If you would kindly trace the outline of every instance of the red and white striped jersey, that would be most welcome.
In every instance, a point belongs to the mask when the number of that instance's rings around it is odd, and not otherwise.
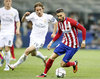
[[[78,33],[78,29],[80,29],[82,32],[82,36],[84,41],[86,38],[86,29],[80,24],[76,21],[70,18],[66,17],[64,21],[62,22],[59,21],[58,24],[58,31],[56,35],[53,39],[53,41],[55,41],[61,36],[62,32],[64,33],[63,40],[62,38],[62,43],[63,43],[68,46],[74,48],[75,48],[79,47],[78,36],[77,38]]]

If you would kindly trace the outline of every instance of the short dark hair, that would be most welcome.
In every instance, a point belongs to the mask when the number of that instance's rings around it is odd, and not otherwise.
[[[61,8],[58,8],[56,11],[56,13],[64,12],[65,11]]]
[[[34,11],[37,6],[43,7],[41,8],[44,9],[44,7],[42,3],[40,2],[36,2],[38,3],[35,3],[34,7]]]

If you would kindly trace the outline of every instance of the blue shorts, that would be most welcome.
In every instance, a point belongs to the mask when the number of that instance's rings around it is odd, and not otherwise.
[[[76,52],[77,52],[79,48],[73,48],[69,47],[62,43],[61,43],[55,48],[54,53],[58,54],[59,56],[65,54],[65,55],[63,59],[64,62],[66,63],[70,61],[70,60]]]

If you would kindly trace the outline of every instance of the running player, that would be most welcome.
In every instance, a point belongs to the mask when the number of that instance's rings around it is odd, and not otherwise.
[[[20,64],[24,62],[29,54],[31,53],[32,56],[35,56],[41,58],[44,62],[46,65],[46,61],[47,57],[46,57],[39,51],[37,50],[44,45],[46,35],[48,31],[48,27],[49,23],[55,24],[54,25],[54,27],[57,27],[57,21],[56,20],[52,15],[44,13],[44,7],[42,3],[41,2],[37,2],[34,6],[34,11],[36,12],[29,13],[31,12],[26,12],[22,18],[22,22],[27,21],[25,20],[30,21],[31,21],[33,25],[32,26],[32,31],[30,37],[30,44],[28,48],[27,47],[24,53],[15,64],[9,65],[9,66],[12,70]],[[55,31],[56,33],[56,28]],[[54,32],[53,33],[54,35]]]
[[[56,35],[53,39],[48,45],[47,48],[50,49],[50,47],[54,41],[56,41],[62,34],[63,32],[64,34],[64,35],[61,43],[55,48],[54,52],[50,57],[47,62],[47,63],[44,71],[45,72],[40,75],[36,77],[46,77],[46,75],[48,71],[51,67],[55,59],[59,56],[63,54],[65,54],[65,55],[62,61],[61,62],[61,67],[68,67],[72,66],[73,68],[73,72],[76,73],[77,71],[77,69],[78,61],[70,62],[70,60],[73,56],[78,50],[79,48],[79,44],[77,35],[78,33],[78,29],[82,31],[82,35],[83,39],[81,46],[81,47],[85,47],[86,31],[86,29],[80,24],[76,21],[70,18],[66,17],[65,13],[63,9],[57,9],[56,14],[58,18],[59,22],[58,23],[58,31]]]

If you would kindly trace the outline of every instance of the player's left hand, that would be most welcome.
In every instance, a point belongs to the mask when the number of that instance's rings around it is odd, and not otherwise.
[[[50,50],[51,44],[50,42],[47,47],[48,50]]]
[[[51,38],[54,38],[56,34],[54,33],[52,33],[51,36]]]
[[[53,42],[53,41],[52,41],[48,44],[47,48],[49,51],[51,46]]]
[[[81,48],[85,48],[86,44],[85,45],[85,41],[86,40],[82,41],[81,46]]]

